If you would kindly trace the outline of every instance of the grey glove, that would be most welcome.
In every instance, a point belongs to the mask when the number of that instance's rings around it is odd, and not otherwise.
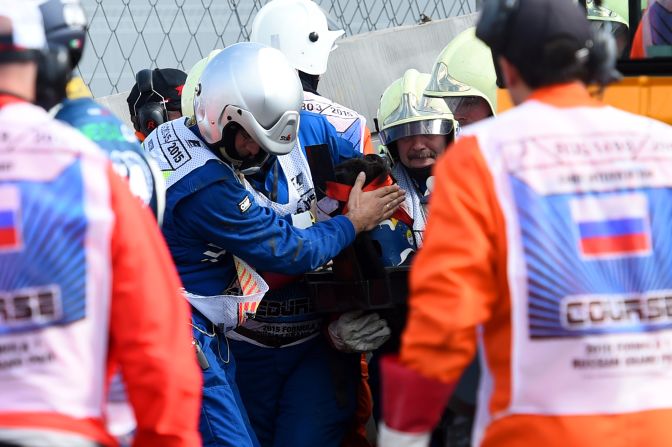
[[[330,323],[328,327],[328,332],[333,344],[339,351],[351,353],[358,353],[372,351],[380,347],[383,343],[389,339],[391,332],[385,320],[380,317],[377,313],[368,313],[366,314],[362,311],[351,311],[343,314],[336,320]]]

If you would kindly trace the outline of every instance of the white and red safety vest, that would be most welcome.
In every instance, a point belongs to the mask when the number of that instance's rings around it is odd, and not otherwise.
[[[117,444],[106,431],[104,408],[107,387],[112,371],[120,366],[138,422],[135,445],[188,446],[201,445],[197,427],[199,413],[201,378],[191,343],[188,308],[180,292],[180,282],[158,228],[148,210],[141,208],[122,179],[114,174],[106,154],[76,130],[52,119],[41,108],[6,97],[0,97],[0,397],[0,430],[25,429],[75,434],[107,446]]]
[[[465,129],[459,141],[438,161],[423,249],[417,254],[411,275],[410,312],[399,359],[385,379],[390,399],[385,424],[400,436],[428,429],[422,425],[438,419],[443,404],[404,405],[400,390],[411,383],[445,399],[478,348],[482,370],[473,446],[672,446],[669,421],[672,416],[672,268],[672,128],[665,124],[606,106],[591,98],[583,85],[576,83],[538,89],[525,103],[497,117]]]

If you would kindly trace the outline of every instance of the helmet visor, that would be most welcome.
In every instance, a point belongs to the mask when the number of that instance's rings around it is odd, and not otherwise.
[[[380,131],[380,139],[384,145],[388,145],[402,138],[417,135],[450,135],[454,130],[453,121],[444,119],[434,119],[430,120],[414,121],[401,124]]]
[[[486,99],[480,96],[470,96],[448,96],[443,98],[455,117],[460,123],[461,127],[477,121],[494,115],[494,112]]]

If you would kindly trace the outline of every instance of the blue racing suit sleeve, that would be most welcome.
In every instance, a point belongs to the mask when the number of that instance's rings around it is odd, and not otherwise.
[[[289,221],[276,214],[272,209],[259,206],[252,195],[238,181],[221,181],[208,186],[184,199],[175,206],[176,227],[177,233],[194,234],[226,250],[230,253],[244,260],[257,269],[286,274],[301,274],[315,269],[328,261],[353,242],[355,237],[355,228],[347,217],[341,216],[314,225],[306,229],[295,228]]]

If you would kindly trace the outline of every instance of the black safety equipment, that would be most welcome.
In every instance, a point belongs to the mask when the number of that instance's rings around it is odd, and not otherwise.
[[[135,118],[138,130],[147,136],[157,127],[168,120],[167,110],[165,104],[166,98],[154,89],[153,80],[153,71],[149,69],[143,69],[138,72],[136,76],[136,82],[139,91],[139,95],[134,104]],[[160,102],[150,101],[146,101],[137,108],[138,103],[143,96],[149,97],[155,94],[160,100]]]
[[[66,96],[66,86],[72,76],[72,72],[77,65],[81,58],[86,36],[87,27],[84,11],[79,1],[49,0],[40,5],[48,48],[40,54],[38,61],[38,73],[36,85],[36,103],[44,108],[49,109],[61,102]]]

